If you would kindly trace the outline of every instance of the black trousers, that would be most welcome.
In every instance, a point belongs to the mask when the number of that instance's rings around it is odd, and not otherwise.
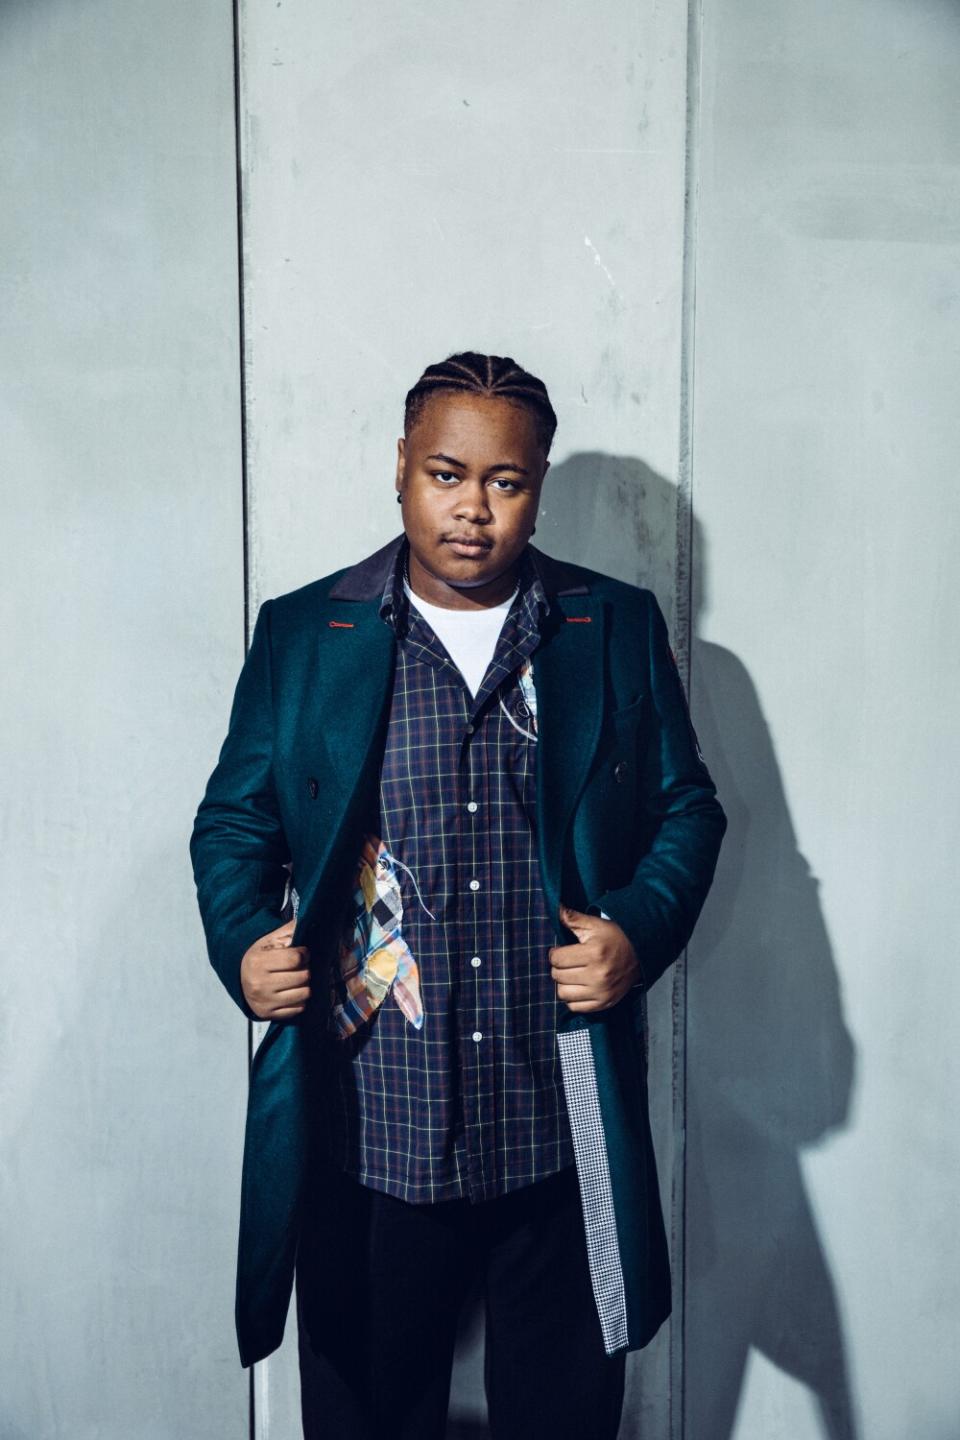
[[[571,1166],[548,1179],[481,1203],[458,1199],[427,1205],[412,1204],[367,1188],[336,1170],[314,1169],[297,1258],[296,1282],[302,1410],[305,1440],[444,1440],[457,1321],[467,1295],[481,1287],[485,1306],[484,1378],[491,1434],[500,1440],[615,1440],[623,1404],[625,1352],[606,1356],[591,1288],[575,1168]]]

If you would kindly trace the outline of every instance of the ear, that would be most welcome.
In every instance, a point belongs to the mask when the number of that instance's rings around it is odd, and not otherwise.
[[[404,437],[399,437],[397,443],[397,458],[395,488],[399,491],[401,487],[405,471],[405,446]]]

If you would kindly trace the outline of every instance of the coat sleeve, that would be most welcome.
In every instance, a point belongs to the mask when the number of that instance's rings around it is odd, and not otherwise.
[[[247,1004],[240,984],[240,965],[245,952],[253,942],[282,923],[281,913],[288,875],[289,848],[281,822],[273,778],[273,710],[271,681],[270,600],[260,608],[249,650],[235,689],[226,738],[196,814],[190,845],[191,860],[210,961],[229,994],[249,1019],[257,1018]]]
[[[648,990],[682,951],[691,935],[711,884],[727,821],[699,747],[676,662],[670,648],[665,618],[653,593],[648,591],[648,642],[651,725],[641,772],[641,793],[653,835],[628,884],[595,897],[593,904],[617,922],[631,940],[640,964],[643,985]]]

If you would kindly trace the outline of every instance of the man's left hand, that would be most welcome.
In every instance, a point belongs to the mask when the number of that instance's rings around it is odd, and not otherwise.
[[[591,1012],[611,1007],[619,1001],[640,977],[639,963],[630,939],[615,921],[577,911],[561,903],[559,911],[561,920],[577,937],[577,943],[549,948],[552,978],[557,982],[557,996],[574,1012]]]

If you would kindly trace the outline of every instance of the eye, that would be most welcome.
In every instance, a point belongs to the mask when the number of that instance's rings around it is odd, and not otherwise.
[[[444,483],[448,481],[456,481],[460,478],[453,472],[443,471],[432,472],[434,478]]]
[[[499,477],[492,482],[498,486],[507,487],[508,490],[515,491],[520,488],[517,482],[500,477]]]

